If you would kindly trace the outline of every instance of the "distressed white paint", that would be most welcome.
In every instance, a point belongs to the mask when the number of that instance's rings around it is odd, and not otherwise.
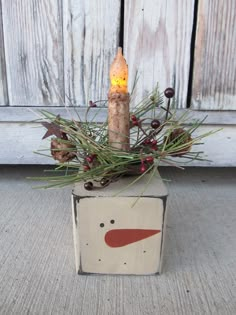
[[[4,43],[4,39],[2,25],[2,5],[0,0],[0,106],[8,104],[7,91],[7,82],[5,64],[5,58]]]
[[[118,181],[114,182],[110,185],[105,188],[107,189],[98,189],[90,191],[84,189],[83,185],[75,184],[73,191],[73,194],[77,196],[83,197],[114,197],[114,195],[126,197],[135,196],[139,195],[143,192],[142,196],[151,196],[162,197],[168,194],[166,187],[158,174],[156,176],[152,177],[151,182],[154,185],[149,185],[148,190],[143,191],[146,184],[150,179],[149,175],[143,177],[137,181],[135,185],[130,185],[136,177],[129,176],[124,177]],[[126,189],[121,192],[121,189],[128,186],[130,186],[129,189]]]
[[[63,61],[62,28],[62,18],[60,1],[48,0],[35,1],[33,0],[20,0],[16,1],[2,0],[3,27],[5,50],[6,65],[9,101],[10,105],[32,106],[43,105],[49,106],[59,104],[60,100],[57,94],[60,93],[64,98]]]
[[[190,59],[190,48],[193,22],[194,0],[171,0],[161,1],[143,0],[137,1],[135,0],[125,1],[124,47],[124,54],[127,59],[129,67],[129,78],[130,88],[132,86],[136,72],[139,71],[139,80],[136,89],[136,100],[140,100],[144,94],[151,91],[158,81],[161,91],[170,86],[175,87],[178,108],[186,108],[186,101],[189,77]]]
[[[0,133],[5,136],[0,136],[0,146],[2,149],[0,156],[0,164],[55,164],[53,159],[40,156],[34,153],[38,149],[42,149],[49,148],[49,140],[47,139],[43,141],[41,139],[45,132],[41,125],[33,124],[8,123],[0,123]],[[223,127],[223,130],[203,140],[204,144],[200,146],[195,147],[197,150],[204,151],[207,158],[211,160],[211,162],[203,161],[197,161],[186,166],[192,165],[205,166],[236,166],[236,126],[227,125]],[[215,125],[209,126],[208,125],[200,127],[199,132],[204,133],[213,130],[217,130],[223,126]],[[45,153],[48,154],[47,150]]]
[[[235,78],[236,68],[235,56],[236,46],[236,31],[235,27],[236,9],[236,4],[235,0],[219,0],[211,1],[199,0],[196,39],[195,48],[194,71],[192,107],[198,109],[214,110],[216,109],[231,110],[236,110],[236,82]]]
[[[82,105],[87,105],[89,100],[98,100],[107,99],[107,95],[109,87],[109,67],[116,53],[119,39],[120,15],[120,0],[111,1],[99,0],[93,0],[89,1],[83,0],[67,0],[63,2],[64,26],[64,57],[65,90],[66,94],[73,104]],[[68,105],[70,103],[67,99]]]
[[[165,198],[168,193],[166,187],[160,178],[159,173],[150,180],[150,176],[146,175],[134,184],[130,186],[136,177],[125,177],[118,181],[111,184],[104,189],[95,189],[91,191],[85,190],[83,184],[77,183],[74,187],[72,198],[73,231],[75,248],[76,268],[77,272],[123,274],[151,274],[160,272],[164,226],[165,208],[165,202],[160,198]],[[153,234],[138,240],[136,237],[130,239],[130,234],[134,229],[138,229],[145,233],[154,230]],[[109,242],[108,234],[112,239],[112,243]],[[149,180],[149,185],[143,190]],[[122,233],[120,236],[112,233]],[[142,194],[141,198],[137,199],[140,194]]]
[[[161,199],[155,198],[141,198],[133,208],[132,205],[135,201],[137,197],[106,197],[104,198],[84,198],[79,201],[78,205],[78,231],[81,251],[75,254],[80,255],[81,271],[89,273],[131,274],[153,274],[159,272],[162,234],[163,208],[163,203]],[[144,239],[125,246],[113,248],[106,244],[105,239],[106,232],[112,232],[114,229],[132,229],[161,230],[161,232]],[[109,223],[114,220],[114,224]],[[99,226],[103,223],[104,227]]]
[[[207,133],[210,131],[215,131],[219,130],[218,132],[210,136],[203,139],[202,141],[204,145],[193,146],[192,150],[200,151],[204,151],[204,157],[211,161],[202,161],[204,162],[195,161],[190,165],[195,166],[236,166],[236,126],[223,126],[202,126],[195,134],[195,135]]]
[[[236,111],[210,111],[188,110],[188,120],[186,117],[186,123],[191,123],[193,119],[202,121],[204,118],[203,125],[236,125]],[[32,110],[26,107],[13,107],[9,106],[7,107],[0,108],[0,122],[28,122],[33,121],[38,118],[37,114],[38,116],[40,110],[48,110],[48,107],[39,107],[36,109]],[[56,115],[60,115],[65,118],[72,119],[70,118],[78,119],[78,113],[82,121],[84,121],[87,110],[87,107],[78,107],[72,108],[66,107],[51,107],[49,111]],[[107,120],[108,112],[107,108],[105,107],[103,108],[94,108],[88,112],[88,118],[89,120],[96,116],[96,122],[104,122]],[[186,111],[186,109],[178,109],[176,112],[176,117],[181,117]],[[151,116],[147,114],[147,118]]]
[[[6,50],[1,49],[0,74],[3,83],[0,83],[0,105],[8,102],[6,82],[8,80],[9,99],[12,106],[39,105],[60,107],[61,102],[55,90],[64,96],[64,85],[69,98],[75,103],[84,105],[89,98],[96,99],[106,98],[109,84],[108,77],[109,67],[118,46],[120,11],[120,1],[107,2],[102,0],[96,1],[75,0],[55,1],[41,1],[25,0],[13,1],[2,0],[3,33],[0,28],[0,39]],[[185,106],[189,66],[189,53],[193,13],[193,1],[133,1],[125,1],[125,28],[124,32],[125,46],[125,54],[129,63],[130,83],[132,83],[136,69],[141,70],[137,92],[141,94],[152,88],[153,83],[158,81],[162,84],[161,91],[176,80],[176,90],[179,107]],[[217,0],[215,7],[211,2],[199,1],[199,10],[194,72],[193,108],[210,109],[235,109],[235,81],[233,76],[235,72],[234,52],[235,44],[235,30],[233,23],[235,12],[235,4],[233,0]],[[13,108],[1,106],[0,117],[0,128],[3,135],[0,140],[3,149],[0,158],[0,164],[54,163],[53,160],[41,157],[33,153],[41,144],[42,129],[32,129],[30,124],[23,126],[14,122],[35,120],[35,116],[22,107]],[[205,144],[202,148],[213,162],[196,162],[197,165],[231,166],[236,164],[234,147],[235,139],[235,126],[227,126],[223,131],[205,140]],[[219,124],[236,125],[236,112],[194,112],[194,117],[201,118],[208,114],[207,124]],[[105,121],[107,113],[105,108],[97,115],[98,120]],[[67,112],[63,109],[52,109],[61,114]],[[6,56],[7,80],[5,73],[5,53]],[[79,110],[84,115],[86,109]],[[222,62],[218,62],[218,56]],[[214,88],[220,85],[220,89]],[[10,147],[13,152],[9,153]]]
[[[34,153],[37,149],[48,150],[40,153],[49,154],[48,148],[49,150],[50,143],[47,139],[44,141],[41,140],[45,132],[41,125],[37,124],[9,123],[0,123],[0,133],[5,136],[0,137],[0,145],[1,149],[0,160],[0,164],[53,164],[54,162],[51,158],[43,157],[39,155]]]
[[[73,234],[74,247],[74,251],[75,255],[74,254],[75,260],[75,269],[77,273],[80,268],[80,254],[79,256],[80,250],[80,245],[78,232],[77,228],[78,220],[76,207],[76,203],[77,203],[74,197],[74,195],[72,195],[71,198],[72,220]]]
[[[16,106],[61,105],[64,99],[64,90],[73,103],[85,105],[90,98],[95,100],[106,98],[109,84],[108,74],[110,64],[115,54],[119,39],[120,15],[120,0],[108,2],[104,0],[92,1],[81,0],[49,1],[22,0],[14,1],[2,0],[0,7],[1,24],[0,37],[2,48],[0,54],[0,105],[8,105],[8,93],[10,105]],[[131,0],[125,2],[124,41],[125,52],[129,65],[131,86],[134,79],[135,71],[139,70],[140,79],[137,88],[137,99],[151,89],[155,83],[159,81],[161,92],[169,85],[175,85],[178,108],[185,108],[189,74],[190,47],[193,20],[194,0],[174,1]],[[234,57],[236,34],[234,26],[236,4],[234,0],[216,0],[215,2],[199,0],[196,39],[192,107],[196,109],[235,109],[235,97],[236,91],[234,75],[236,71]]]

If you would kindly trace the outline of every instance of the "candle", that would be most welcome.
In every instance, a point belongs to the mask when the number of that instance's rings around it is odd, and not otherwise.
[[[110,71],[110,78],[111,84],[110,93],[123,93],[127,94],[128,92],[127,84],[128,82],[128,66],[122,54],[122,48],[120,47],[119,46],[117,54],[111,66]]]
[[[128,67],[124,58],[122,54],[122,48],[119,46],[117,54],[111,66],[110,71],[110,78],[111,86],[108,95],[108,129],[109,143],[112,147],[123,150],[129,150],[130,146],[129,141],[130,134],[129,131],[130,127],[129,110],[129,105],[130,99],[128,91]]]

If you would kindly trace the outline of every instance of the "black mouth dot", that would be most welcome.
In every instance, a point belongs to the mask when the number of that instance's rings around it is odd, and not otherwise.
[[[104,223],[102,223],[101,222],[100,227],[104,227]]]
[[[111,220],[110,223],[113,224],[115,223],[115,220]]]

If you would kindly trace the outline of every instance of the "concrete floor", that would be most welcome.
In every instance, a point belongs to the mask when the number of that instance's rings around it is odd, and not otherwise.
[[[162,276],[79,276],[75,274],[70,197],[71,187],[60,190],[32,190],[33,183],[24,177],[41,175],[43,167],[0,167],[0,311],[0,315],[49,314],[124,315],[167,314],[192,315],[211,314],[232,315],[236,313],[236,169],[210,169],[190,168],[185,171],[167,168],[161,168],[162,177],[173,180],[167,184],[169,191],[167,229],[164,256],[164,268]]]

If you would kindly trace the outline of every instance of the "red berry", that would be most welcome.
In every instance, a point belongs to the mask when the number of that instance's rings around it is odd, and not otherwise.
[[[168,98],[173,98],[175,94],[175,90],[172,88],[171,87],[167,88],[164,92],[165,96]]]
[[[147,145],[151,144],[151,139],[150,138],[146,138],[144,141],[144,144]]]
[[[131,115],[131,120],[133,121],[137,121],[137,117],[135,115]]]
[[[152,146],[156,145],[157,144],[157,140],[153,139],[155,140],[152,140],[151,144],[152,142]]]
[[[155,119],[151,122],[151,126],[154,130],[155,129],[159,128],[161,124],[159,120]]]
[[[140,168],[141,173],[144,173],[146,170],[147,168],[143,163]]]
[[[133,120],[132,122],[134,126],[139,126],[140,124],[141,123],[137,120]]]
[[[92,163],[93,161],[93,157],[92,156],[88,156],[87,155],[86,160],[88,163]]]
[[[149,156],[145,158],[146,162],[151,163],[153,163],[154,159],[152,156]]]
[[[158,149],[157,145],[153,145],[151,148],[152,150],[157,151]]]
[[[90,168],[88,165],[84,165],[83,169],[84,169],[85,172],[91,169]]]

